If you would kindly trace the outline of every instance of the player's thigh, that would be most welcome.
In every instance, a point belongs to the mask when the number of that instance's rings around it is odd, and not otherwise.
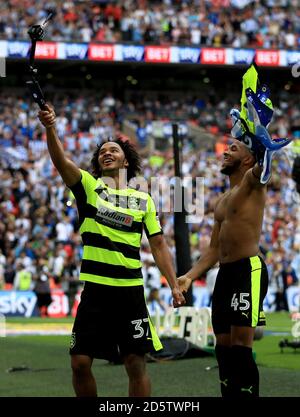
[[[212,298],[212,324],[215,335],[228,334],[230,333],[230,295],[228,291],[228,282],[226,282],[226,278],[221,270],[220,270],[218,274],[213,293]]]
[[[255,329],[254,327],[246,326],[231,326],[231,344],[234,345],[239,345],[243,346],[252,347],[254,338]]]
[[[92,286],[88,284],[88,289],[83,296],[79,305],[73,327],[70,345],[70,355],[87,355],[94,358],[101,358],[110,360],[116,356],[117,346],[116,336],[118,332],[117,324],[118,314],[116,295],[114,289],[107,286],[99,286],[101,285]]]

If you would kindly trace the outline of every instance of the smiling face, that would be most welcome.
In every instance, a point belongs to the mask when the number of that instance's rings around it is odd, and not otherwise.
[[[233,142],[227,149],[223,154],[223,161],[220,172],[223,174],[230,176],[242,166],[243,166],[247,169],[254,165],[255,161],[254,157],[246,145],[235,139]]]
[[[98,160],[99,164],[102,174],[106,175],[113,171],[128,167],[128,163],[125,157],[125,155],[121,147],[116,143],[112,142],[108,142],[103,144],[99,152]]]

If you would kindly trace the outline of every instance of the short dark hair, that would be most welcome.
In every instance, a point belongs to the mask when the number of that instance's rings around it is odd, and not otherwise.
[[[94,177],[98,178],[102,176],[102,172],[100,168],[98,160],[99,154],[101,148],[104,144],[109,142],[116,143],[120,146],[124,153],[126,159],[128,163],[127,172],[127,177],[128,181],[133,178],[140,174],[141,170],[141,159],[135,147],[128,139],[124,140],[124,139],[120,137],[116,137],[116,138],[104,140],[103,142],[99,144],[93,154],[91,162],[92,168],[92,173]]]

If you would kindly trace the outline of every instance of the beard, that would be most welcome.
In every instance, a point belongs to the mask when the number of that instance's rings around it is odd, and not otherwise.
[[[220,172],[225,175],[231,176],[229,175],[231,175],[238,169],[241,164],[241,160],[234,160],[232,164],[230,165],[224,166],[226,167],[221,168]]]

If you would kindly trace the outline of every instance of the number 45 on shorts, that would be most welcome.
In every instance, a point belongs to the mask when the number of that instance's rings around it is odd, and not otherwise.
[[[251,295],[248,293],[239,293],[241,294],[234,293],[231,302],[231,306],[234,310],[235,312],[238,309],[242,311],[247,310],[249,309],[250,305],[249,301],[246,299]]]

